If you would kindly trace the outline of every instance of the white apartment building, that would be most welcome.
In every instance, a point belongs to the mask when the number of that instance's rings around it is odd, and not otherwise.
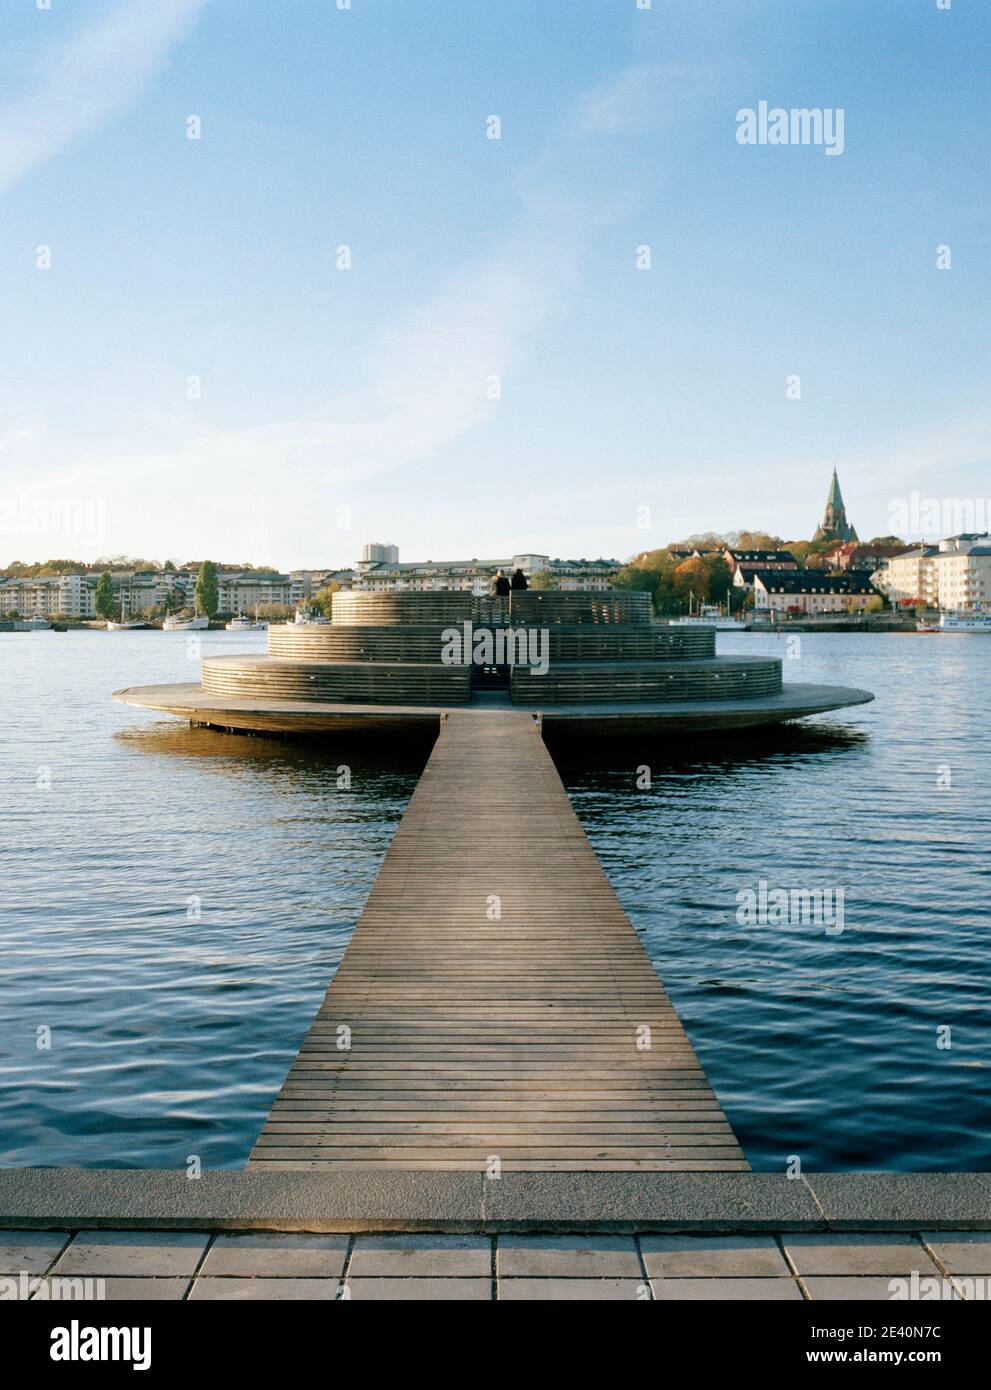
[[[88,571],[81,574],[6,579],[0,576],[0,615],[16,612],[24,616],[39,615],[49,618],[58,615],[85,620],[96,618],[95,593],[101,572]],[[194,606],[198,567],[174,570],[124,571],[111,572],[114,600],[127,616],[139,616],[151,610],[160,610],[172,595],[173,606]],[[257,606],[272,604],[290,606],[292,599],[292,582],[288,575],[237,571],[218,571],[218,612],[249,612]]]
[[[977,610],[991,612],[991,536],[969,533],[943,539],[936,545],[921,546],[891,558],[883,568],[876,572],[875,582],[894,604],[920,604],[946,611],[962,611]]]
[[[949,542],[940,542],[939,552],[934,558],[937,577],[937,605],[943,611],[974,611],[991,612],[991,537],[967,538],[963,544],[953,545]]]
[[[933,558],[938,552],[937,546],[920,546],[888,559],[887,563],[874,573],[874,583],[889,599],[893,606],[918,605],[935,608],[937,601],[937,573]]]
[[[17,613],[25,617],[37,615],[47,618],[60,614],[83,617],[94,615],[92,591],[86,583],[87,575],[66,575],[29,578],[0,578],[0,615]]]

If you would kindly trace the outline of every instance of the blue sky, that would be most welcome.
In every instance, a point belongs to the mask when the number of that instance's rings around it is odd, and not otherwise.
[[[891,503],[910,495],[988,498],[988,102],[981,54],[991,36],[986,6],[973,0],[870,0],[654,0],[650,11],[626,0],[351,0],[160,0],[6,0],[0,18],[5,63],[0,88],[0,562],[117,553],[307,565],[348,564],[367,540],[393,541],[407,560],[487,556],[532,549],[562,556],[627,555],[701,530],[764,527],[793,539],[812,535],[836,463],[851,519],[864,537],[888,530]],[[739,145],[735,113],[758,104],[845,110],[845,149]],[[65,535],[66,501],[88,520]],[[936,269],[937,245],[951,246],[952,270]],[[187,116],[201,117],[202,140],[186,139]],[[786,398],[788,376],[801,377],[801,400]],[[501,118],[501,140],[485,138],[490,115]],[[38,246],[51,247],[51,270],[36,267]],[[635,268],[642,245],[651,247],[651,270]],[[337,269],[337,247],[347,244],[352,268]]]

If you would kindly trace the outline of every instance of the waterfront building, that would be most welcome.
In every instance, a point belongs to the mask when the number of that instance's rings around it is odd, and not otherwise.
[[[831,540],[843,543],[856,542],[858,538],[855,528],[848,521],[836,471],[834,467],[823,520],[813,536],[813,541]]]
[[[938,554],[938,545],[920,545],[889,558],[886,563],[875,571],[874,582],[894,606],[913,606],[936,607],[938,594],[937,573],[934,557]]]
[[[932,561],[936,569],[937,587],[937,606],[944,612],[991,611],[991,536],[977,536],[969,534],[950,538],[940,542],[938,550]]]
[[[815,615],[862,611],[871,599],[877,597],[877,591],[868,573],[856,572],[841,576],[825,574],[814,570],[792,571],[755,571],[753,579],[756,611],[773,615]]]
[[[405,562],[364,558],[371,552],[383,550],[396,551],[396,547],[365,546],[362,559],[355,564],[352,588],[362,592],[464,592],[480,597],[490,593],[492,578],[500,568],[509,573],[518,568],[531,580],[538,573],[549,573],[557,589],[572,592],[583,590],[604,591],[610,589],[612,579],[623,566],[618,560],[563,560],[536,553],[518,553],[508,558],[443,561]]]
[[[0,615],[15,613],[25,616],[37,616],[49,618],[57,614],[81,616],[92,606],[92,595],[85,583],[86,575],[70,575],[0,578]]]
[[[292,582],[288,574],[260,571],[243,570],[235,572],[218,571],[218,611],[226,613],[247,613],[262,605],[279,605],[288,608],[291,604]]]
[[[895,605],[917,605],[936,608],[950,613],[974,610],[991,611],[991,536],[974,533],[965,533],[944,539],[933,545],[921,545],[890,558],[876,573],[875,582]]]
[[[13,612],[50,618],[56,614],[82,620],[96,619],[95,592],[102,570],[94,569],[80,573],[47,576],[0,578],[0,615]],[[199,564],[168,570],[111,570],[114,601],[125,616],[134,617],[169,606],[177,608],[194,606]],[[237,613],[267,603],[290,606],[292,583],[288,575],[246,570],[218,571],[218,611]]]

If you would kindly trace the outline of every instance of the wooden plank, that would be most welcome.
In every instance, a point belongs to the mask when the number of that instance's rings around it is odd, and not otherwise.
[[[672,1005],[588,843],[530,714],[492,711],[485,720],[450,712],[383,864],[350,945],[251,1154],[249,1167],[320,1171],[340,1168],[486,1170],[495,1155],[505,1171],[745,1171],[748,1166]]]

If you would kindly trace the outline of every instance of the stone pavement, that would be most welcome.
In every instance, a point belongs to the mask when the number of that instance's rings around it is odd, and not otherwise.
[[[892,1300],[892,1279],[905,1280],[909,1298],[986,1298],[991,1287],[991,1232],[964,1231],[715,1235],[683,1234],[628,1235],[338,1234],[126,1230],[0,1230],[0,1298],[71,1296],[83,1279],[104,1281],[104,1297],[114,1299],[324,1300],[353,1299],[508,1300]],[[80,1282],[52,1287],[53,1278]]]

